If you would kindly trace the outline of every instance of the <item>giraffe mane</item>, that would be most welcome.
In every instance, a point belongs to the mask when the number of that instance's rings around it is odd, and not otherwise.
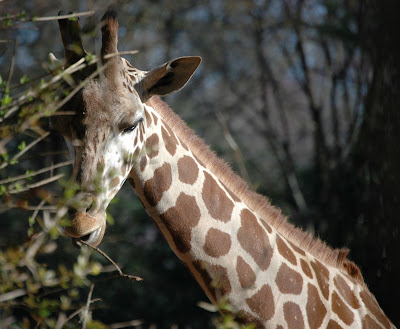
[[[286,216],[282,214],[281,210],[271,204],[268,198],[249,189],[248,184],[232,170],[226,162],[217,156],[203,140],[197,136],[195,132],[185,124],[183,120],[163,101],[156,96],[151,98],[148,102],[161,116],[176,134],[191,150],[195,156],[207,166],[221,181],[225,185],[236,195],[263,220],[273,227],[280,234],[297,247],[302,249],[321,261],[326,264],[337,268],[359,282],[364,283],[361,272],[357,265],[347,258],[349,250],[345,248],[336,249],[329,246],[313,234],[291,224]]]

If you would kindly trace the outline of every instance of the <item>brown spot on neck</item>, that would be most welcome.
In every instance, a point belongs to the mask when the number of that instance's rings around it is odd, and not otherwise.
[[[311,262],[311,265],[314,270],[317,280],[318,284],[325,299],[328,300],[329,296],[329,288],[330,290],[329,283],[329,270],[321,263],[317,260],[313,261],[315,262]]]
[[[188,156],[184,156],[178,160],[178,170],[179,180],[184,183],[192,185],[196,182],[198,177],[199,171],[198,165],[196,163],[192,158]]]
[[[236,270],[238,275],[239,281],[243,289],[244,288],[250,288],[254,286],[256,280],[256,276],[254,272],[250,266],[245,261],[241,256],[237,256]]]
[[[143,172],[145,170],[147,163],[147,157],[148,156],[144,155],[140,158],[139,165],[140,163],[140,170]]]
[[[344,279],[344,278],[339,275],[336,275],[334,279],[334,284],[339,293],[341,297],[345,299],[345,300],[352,308],[357,309],[361,306],[357,298],[354,293]]]
[[[232,211],[234,206],[233,202],[228,198],[224,190],[220,187],[212,176],[206,172],[204,172],[205,178],[202,191],[202,197],[205,204],[211,216],[216,219],[225,222],[227,222],[231,220]]]
[[[171,165],[168,163],[164,163],[161,167],[155,170],[153,178],[149,179],[144,184],[144,195],[150,206],[156,206],[161,199],[164,192],[170,188],[172,184],[172,178]]]
[[[152,123],[152,120],[150,115],[146,109],[144,110],[147,126],[148,129]]]
[[[296,246],[295,244],[290,241],[288,241],[292,248],[298,253],[303,256],[307,255],[306,254],[305,251]]]
[[[302,312],[298,304],[296,304],[292,302],[286,302],[283,306],[284,317],[286,322],[288,325],[288,329],[304,329],[304,322]]]
[[[301,268],[302,268],[304,274],[310,278],[312,279],[313,277],[312,272],[310,268],[310,267],[307,262],[302,259],[300,259]]]
[[[272,233],[272,229],[270,225],[264,220],[261,221],[261,222],[265,228],[266,228],[267,232],[271,234]]]
[[[267,284],[262,286],[258,292],[254,294],[251,298],[246,299],[246,301],[251,310],[258,315],[262,320],[266,321],[272,318],[275,313],[275,307],[274,300],[271,287]]]
[[[206,254],[212,257],[217,258],[226,255],[229,251],[231,247],[231,240],[230,235],[226,233],[214,228],[210,228],[206,234],[205,243],[203,248]]]
[[[200,210],[196,202],[195,198],[184,193],[181,193],[176,202],[175,206],[167,210],[167,211],[160,215],[160,217],[169,233],[171,235],[177,249],[181,253],[188,253],[191,249],[191,231],[198,223],[200,219]]]
[[[333,312],[337,314],[340,319],[347,325],[351,325],[352,324],[354,320],[354,316],[353,312],[349,309],[335,291],[334,291],[331,298],[332,298],[332,308]]]
[[[294,254],[289,248],[283,240],[284,239],[280,238],[277,234],[276,242],[277,244],[277,248],[280,254],[287,260],[294,265],[297,265],[297,261],[295,256]]]
[[[367,308],[384,327],[385,329],[389,329],[391,327],[390,322],[381,309],[373,295],[368,291],[367,290],[363,290],[360,294],[362,301],[365,305]]]
[[[159,138],[157,134],[155,133],[154,133],[146,140],[145,145],[147,155],[150,159],[155,157],[158,155],[159,151]]]
[[[205,290],[214,303],[218,303],[219,300],[230,293],[232,289],[228,275],[228,272],[226,268],[222,266],[210,264],[204,261],[195,261],[192,263],[194,268],[200,276]]]
[[[303,279],[301,275],[297,272],[289,267],[284,262],[280,267],[276,277],[275,282],[277,285],[280,292],[284,294],[289,294],[298,295],[301,293],[303,285]]]
[[[170,154],[173,155],[175,154],[177,148],[178,142],[178,141],[175,136],[175,135],[171,129],[168,129],[169,128],[168,125],[165,124],[165,125],[167,129],[165,129],[163,125],[161,129],[162,133],[162,138],[164,142],[165,146],[165,147]]]
[[[363,319],[362,322],[362,329],[380,329],[382,328],[371,316],[367,314]]]
[[[308,298],[306,306],[306,310],[310,329],[319,329],[327,313],[327,311],[319,296],[318,288],[309,283],[308,286]]]
[[[256,317],[245,311],[241,310],[242,311],[239,311],[235,319],[238,323],[243,323],[247,325],[251,324],[254,325],[256,326],[254,327],[251,326],[250,328],[259,329],[265,329],[265,327],[263,323]],[[278,328],[275,329],[283,329],[283,327],[281,328],[276,327]]]
[[[334,320],[330,320],[327,326],[327,329],[343,329],[343,327],[342,327],[335,321]]]
[[[268,236],[262,227],[258,223],[256,217],[247,209],[243,209],[241,213],[241,226],[237,234],[239,243],[243,248],[246,251],[250,254],[258,266],[264,271],[268,269],[273,253]]]

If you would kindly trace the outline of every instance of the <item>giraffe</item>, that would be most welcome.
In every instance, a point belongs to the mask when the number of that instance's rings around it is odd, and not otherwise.
[[[160,98],[184,87],[202,61],[200,57],[179,57],[149,71],[139,71],[117,53],[118,25],[115,12],[109,10],[102,18],[101,72],[98,77],[91,79],[61,110],[75,111],[75,115],[60,115],[51,117],[50,126],[64,136],[74,161],[73,176],[82,186],[76,197],[80,202],[70,209],[71,225],[64,230],[79,246],[82,239],[95,247],[103,240],[106,224],[106,208],[125,180],[129,181],[149,215],[153,219],[175,253],[190,271],[211,301],[216,304],[223,299],[231,305],[238,322],[255,324],[256,328],[290,329],[295,328],[396,328],[386,316],[365,283],[358,267],[347,258],[348,250],[331,248],[311,235],[289,224],[286,217],[264,197],[249,190],[247,185],[220,159],[205,144]],[[86,54],[81,42],[79,21],[60,20],[59,24],[65,51],[65,67],[69,66]],[[72,75],[78,81],[83,81],[94,69],[86,69]]]

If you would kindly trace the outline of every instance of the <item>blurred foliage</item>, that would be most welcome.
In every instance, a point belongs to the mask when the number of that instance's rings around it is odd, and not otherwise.
[[[378,1],[347,1],[329,0],[279,1],[275,0],[205,1],[112,1],[119,9],[120,33],[120,51],[139,49],[140,53],[129,59],[138,68],[147,69],[180,55],[202,55],[204,64],[189,86],[167,101],[255,190],[268,196],[289,215],[292,222],[316,233],[335,247],[347,246],[352,250],[350,256],[362,269],[367,283],[385,311],[396,325],[400,320],[396,305],[390,297],[400,295],[398,254],[400,250],[399,197],[399,72],[397,3],[390,1],[384,5]],[[144,282],[132,282],[113,278],[115,269],[99,254],[86,248],[76,251],[68,240],[59,236],[66,205],[77,187],[67,180],[71,174],[70,161],[62,138],[48,130],[48,118],[73,91],[68,74],[62,73],[57,63],[45,59],[50,51],[61,57],[63,49],[56,21],[39,21],[39,17],[58,15],[60,3],[38,0],[0,1],[0,96],[0,327],[21,328],[81,328],[84,321],[87,328],[111,328],[116,322],[141,328],[241,328],[229,312],[220,318],[196,305],[207,298],[173,253],[128,186],[124,186],[110,207],[109,228],[101,248],[127,273],[144,277]],[[75,11],[95,10],[95,16],[82,18],[84,44],[90,53],[96,54],[97,23],[110,1],[73,1],[62,3]],[[83,65],[93,61],[92,54]],[[230,308],[222,304],[220,309]]]

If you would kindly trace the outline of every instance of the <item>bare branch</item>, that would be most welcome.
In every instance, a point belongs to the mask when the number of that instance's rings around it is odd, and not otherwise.
[[[31,189],[39,187],[50,183],[54,181],[56,181],[64,176],[64,174],[59,174],[55,176],[53,176],[48,178],[32,184],[28,185],[25,187],[19,189],[15,189],[7,192],[10,194],[15,194],[30,190]]]
[[[91,299],[94,288],[94,284],[92,283],[90,287],[89,293],[87,299],[86,306],[83,311],[82,314],[81,318],[82,320],[82,329],[84,329],[86,328],[86,324],[89,319],[89,308],[91,303]]]
[[[78,242],[83,244],[93,249],[99,253],[105,258],[112,264],[114,265],[118,272],[120,277],[126,278],[130,280],[131,281],[141,281],[144,279],[143,278],[136,276],[130,275],[123,273],[119,266],[104,252],[97,247],[93,246],[90,244],[82,240],[78,240]]]
[[[87,305],[84,306],[80,308],[76,311],[74,312],[69,316],[68,317],[60,327],[61,328],[62,328],[71,320],[76,316],[82,312],[87,308]],[[96,298],[98,299],[91,300],[90,304],[97,302],[102,300],[100,298]]]
[[[232,150],[233,150],[236,162],[238,164],[241,177],[247,182],[250,184],[250,179],[244,162],[242,153],[239,146],[238,145],[229,130],[229,129],[226,118],[224,117],[222,113],[218,112],[217,113],[217,118],[220,123],[222,127],[222,131],[225,138]]]
[[[27,294],[27,291],[24,289],[17,289],[12,291],[11,291],[0,295],[0,303],[4,302],[18,298]]]
[[[34,211],[30,220],[30,223],[34,223],[35,219],[36,219],[37,215],[42,208],[46,202],[46,200],[40,200],[42,201],[38,204],[39,205],[35,207]]]
[[[72,164],[74,162],[71,160],[67,160],[69,161],[62,162],[55,165],[52,165],[48,167],[32,172],[26,174],[13,177],[6,179],[0,180],[0,184],[7,184],[16,181],[20,180],[34,176],[36,176],[49,171],[53,171],[55,169]]]
[[[142,320],[134,320],[126,322],[112,324],[110,325],[109,326],[110,329],[119,329],[123,328],[139,326],[143,324],[145,322]]]
[[[6,86],[6,93],[9,89],[15,66],[15,61],[17,53],[18,43],[18,37],[15,41],[14,46],[13,53],[11,61],[10,69]]]
[[[76,17],[91,16],[95,14],[95,11],[85,11],[87,12],[83,12],[65,15],[56,16],[42,17],[36,17],[31,20],[33,21],[43,21],[56,20],[72,18]]]
[[[5,20],[11,19],[15,19],[16,21],[27,22],[45,21],[56,20],[72,18],[79,17],[87,16],[91,16],[95,14],[95,11],[85,11],[87,12],[82,12],[65,15],[56,16],[40,17],[26,18],[22,18],[18,19],[21,15],[22,14],[18,14],[5,16],[0,17],[0,21]]]

